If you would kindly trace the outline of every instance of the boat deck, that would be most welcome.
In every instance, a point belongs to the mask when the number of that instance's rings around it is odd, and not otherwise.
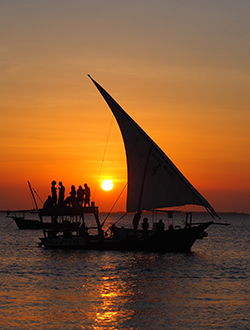
[[[40,216],[50,216],[54,217],[65,216],[72,216],[70,217],[77,216],[81,216],[88,213],[98,214],[98,207],[94,205],[90,206],[92,207],[83,207],[79,206],[73,207],[68,207],[70,206],[60,208],[56,206],[56,207],[51,208],[47,209],[39,209],[38,212]]]

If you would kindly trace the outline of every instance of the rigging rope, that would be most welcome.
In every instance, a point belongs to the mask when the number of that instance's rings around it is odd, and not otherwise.
[[[43,201],[37,193],[34,188],[32,188],[34,192],[37,196],[43,205],[44,202]]]
[[[93,196],[93,200],[95,198],[95,194],[97,189],[97,187],[101,174],[103,165],[106,152],[109,139],[110,134],[113,121],[113,117],[112,115],[110,125],[107,138],[106,143],[104,150],[103,156],[102,159],[99,173],[95,188]]]
[[[108,218],[113,209],[121,196],[128,184],[128,181],[123,188],[121,192],[117,198],[111,209],[105,218],[101,225],[102,228],[104,224]],[[147,153],[147,149],[144,154],[142,156],[137,165],[133,171],[132,176],[135,175],[136,171],[137,168],[146,154]],[[117,220],[115,224],[123,218],[127,213],[127,211],[121,218]],[[152,146],[150,144],[150,149],[148,150],[151,150]]]
[[[119,195],[111,208],[109,212],[105,218],[101,225],[102,228],[104,224],[108,218],[113,209],[121,196],[125,189],[127,185],[127,183],[126,183]]]
[[[128,212],[127,212],[121,216],[114,224],[116,225],[123,217],[127,215]]]
[[[126,216],[128,212],[125,212],[117,221],[113,223],[115,225],[124,217]],[[109,228],[105,230],[105,233],[109,232],[107,231],[111,229]]]
[[[42,204],[43,206],[44,202],[43,201],[33,187],[29,186],[31,187],[29,188],[33,190],[31,191],[31,190],[30,191],[30,195],[33,207],[37,208],[36,207],[35,202],[33,198],[32,193],[32,191],[37,195],[38,198]]]

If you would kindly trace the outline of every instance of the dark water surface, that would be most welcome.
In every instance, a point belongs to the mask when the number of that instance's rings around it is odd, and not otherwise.
[[[42,231],[28,231],[18,230],[14,222],[5,217],[5,213],[0,213],[0,329],[154,329],[250,329],[250,215],[224,215],[223,220],[230,222],[232,226],[211,226],[207,231],[210,236],[196,242],[190,254],[177,254],[167,253],[163,254],[136,252],[115,252],[47,250],[38,247],[38,238],[42,236]]]

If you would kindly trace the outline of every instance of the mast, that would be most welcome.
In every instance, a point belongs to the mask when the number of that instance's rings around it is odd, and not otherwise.
[[[32,197],[34,201],[36,208],[36,210],[38,214],[40,221],[42,224],[43,232],[45,237],[45,232],[44,228],[43,221],[41,214],[40,214],[38,206],[34,195],[33,190],[29,181],[28,182],[29,188],[31,192]]]
[[[34,201],[36,208],[37,212],[38,210],[38,206],[34,195],[33,190],[29,181],[28,182],[29,188],[31,192],[32,197]]]

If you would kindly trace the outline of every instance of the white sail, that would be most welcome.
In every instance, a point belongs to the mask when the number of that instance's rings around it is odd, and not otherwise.
[[[200,205],[205,207],[214,217],[218,215],[207,201],[192,185],[183,175],[159,147],[155,143],[138,125],[119,105],[100,85],[89,76],[109,106],[117,121],[121,131],[125,145],[127,160],[128,181],[127,202],[127,212],[134,212],[140,210],[147,210],[159,208],[188,205]]]

